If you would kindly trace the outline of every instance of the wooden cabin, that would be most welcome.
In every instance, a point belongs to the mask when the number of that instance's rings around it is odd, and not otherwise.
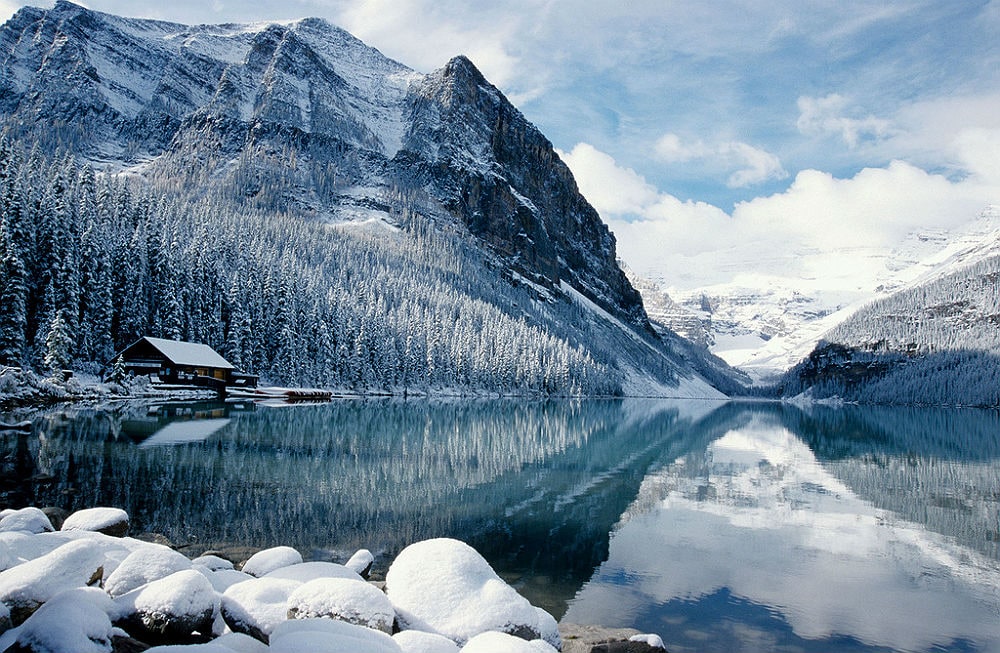
[[[208,345],[149,337],[143,337],[116,354],[109,365],[113,366],[120,356],[126,371],[136,375],[149,375],[164,383],[213,387],[219,389],[227,387],[257,387],[257,376],[242,373]]]

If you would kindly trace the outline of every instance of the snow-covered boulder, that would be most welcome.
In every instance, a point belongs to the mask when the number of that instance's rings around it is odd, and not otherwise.
[[[393,635],[393,639],[400,647],[404,653],[459,653],[459,647],[455,642],[441,635],[415,630],[405,630]]]
[[[148,648],[145,653],[268,653],[270,649],[266,644],[246,635],[238,633],[227,633],[211,641],[201,644],[165,645]]]
[[[284,546],[277,546],[257,552],[244,563],[241,569],[246,573],[259,578],[279,568],[303,562],[301,554],[292,547]]]
[[[254,577],[234,569],[223,569],[211,571],[200,565],[193,565],[193,568],[197,570],[206,576],[217,592],[223,593],[230,587],[239,583],[254,579]]]
[[[344,566],[353,571],[365,579],[368,579],[372,567],[374,562],[374,556],[368,549],[360,549],[352,555],[352,557],[346,562]]]
[[[219,597],[208,580],[195,569],[186,569],[149,583],[118,597],[115,601],[115,622],[138,639],[153,638],[182,637],[196,631],[202,634],[210,634],[215,617],[219,610]]]
[[[16,625],[22,622],[41,605],[63,591],[96,583],[102,577],[104,557],[100,545],[86,540],[66,543],[47,554],[6,570],[0,573],[0,599],[10,610],[12,622]]]
[[[345,566],[336,563],[319,561],[311,561],[285,566],[268,573],[262,576],[268,578],[280,578],[299,581],[303,583],[322,578],[339,578],[363,582],[363,578],[354,571]]]
[[[106,577],[104,587],[110,596],[115,597],[120,596],[150,582],[164,578],[176,572],[192,569],[192,564],[186,556],[163,545],[150,544],[127,555],[114,571]]]
[[[268,653],[269,649],[267,645],[254,638],[242,633],[235,633],[229,632],[215,639],[212,643],[223,646],[236,653]]]
[[[112,640],[115,630],[108,615],[111,604],[110,598],[98,588],[77,588],[59,594],[40,607],[17,629],[14,650],[35,653],[112,653]]]
[[[221,601],[221,612],[226,624],[235,632],[243,633],[267,643],[271,633],[276,626],[287,620],[287,602],[289,597],[302,583],[295,580],[275,578],[256,578],[232,585],[223,593]]]
[[[401,649],[391,636],[376,630],[331,619],[317,618],[285,621],[277,626],[271,634],[270,653],[302,653],[306,651],[313,653],[402,653]]]
[[[123,537],[127,534],[130,523],[128,513],[120,508],[102,507],[97,507],[77,511],[68,516],[63,522],[60,531],[81,530],[98,532],[115,537]]]
[[[535,608],[497,575],[484,558],[469,545],[454,539],[440,538],[415,543],[405,548],[392,563],[386,575],[386,592],[395,609],[401,630],[413,629],[439,633],[461,644],[480,633],[488,631],[500,631],[526,639],[537,639],[540,635],[539,613]]]
[[[540,639],[529,641],[502,632],[488,631],[477,635],[469,640],[461,649],[461,653],[559,653],[556,649],[546,642]]]
[[[55,531],[49,519],[41,509],[34,507],[27,507],[22,509],[16,510],[10,512],[0,520],[0,532],[14,531],[32,533],[38,533]]]
[[[666,650],[665,644],[660,636],[656,634],[644,633],[643,633],[629,637],[629,642],[639,642],[644,643],[653,649],[661,649]]]
[[[543,609],[536,607],[537,612],[540,638],[558,650],[562,651],[562,640],[556,619],[549,613]]]
[[[211,571],[228,570],[234,569],[234,565],[232,561],[226,559],[214,554],[208,554],[197,557],[191,561],[193,565],[199,565],[204,567]]]
[[[395,617],[394,609],[384,593],[369,583],[341,578],[320,578],[304,584],[295,590],[289,597],[287,603],[288,619],[299,619],[319,617],[326,617],[370,628],[391,634]]]

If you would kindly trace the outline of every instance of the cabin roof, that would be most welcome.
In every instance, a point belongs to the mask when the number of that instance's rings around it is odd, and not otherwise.
[[[150,337],[144,337],[126,349],[123,354],[127,352],[140,342],[144,340],[154,347],[168,360],[175,365],[224,369],[236,369],[211,347],[204,344],[179,341]]]

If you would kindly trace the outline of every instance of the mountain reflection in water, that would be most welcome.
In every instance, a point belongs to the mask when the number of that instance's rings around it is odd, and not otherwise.
[[[1000,419],[991,411],[844,408],[806,412],[790,406],[703,402],[621,401],[366,401],[277,408],[240,404],[180,404],[101,411],[73,408],[38,415],[34,434],[10,435],[3,441],[4,505],[120,506],[133,516],[133,532],[160,532],[190,553],[239,543],[256,548],[289,543],[309,558],[339,559],[364,546],[387,562],[403,546],[427,537],[455,536],[471,543],[530,600],[567,620],[629,626],[662,634],[671,651],[788,650],[979,650],[1000,645],[997,513],[1000,494]]]

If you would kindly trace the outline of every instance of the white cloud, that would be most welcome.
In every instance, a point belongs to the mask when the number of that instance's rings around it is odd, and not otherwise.
[[[360,0],[350,4],[339,16],[344,28],[366,42],[383,44],[382,49],[389,55],[421,70],[428,71],[438,68],[454,56],[463,54],[470,58],[492,83],[502,87],[511,82],[518,72],[519,60],[508,46],[514,39],[520,24],[519,15],[495,10],[489,20],[470,20],[469,13],[462,11],[450,11],[447,5],[424,3],[397,2],[393,0]]]
[[[640,274],[660,278],[681,289],[732,281],[747,271],[782,276],[818,277],[830,274],[832,264],[849,284],[852,268],[865,269],[870,248],[891,248],[916,229],[953,227],[972,220],[986,205],[1000,201],[1000,182],[989,183],[984,175],[954,181],[899,160],[885,166],[865,168],[850,178],[839,178],[818,170],[801,170],[786,191],[737,204],[731,215],[708,203],[681,200],[659,191],[636,171],[618,166],[612,157],[584,143],[562,156],[573,171],[581,190],[617,235],[620,255]],[[970,156],[988,158],[1000,142],[1000,131],[971,137]]]
[[[739,141],[728,141],[709,145],[700,140],[685,142],[677,134],[667,133],[653,144],[656,158],[667,163],[682,163],[694,161],[703,161],[709,167],[730,172],[726,184],[731,188],[744,188],[767,181],[784,179],[788,176],[778,157],[764,150]]]
[[[872,115],[857,117],[858,111],[852,108],[848,99],[838,94],[834,93],[820,98],[805,96],[799,97],[797,103],[800,113],[796,126],[801,133],[808,135],[839,135],[849,147],[854,148],[863,142],[878,141],[890,135],[892,131],[892,125],[890,121],[878,118]]]

